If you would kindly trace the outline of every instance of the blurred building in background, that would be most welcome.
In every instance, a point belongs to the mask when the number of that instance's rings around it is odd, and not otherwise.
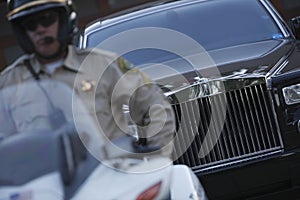
[[[121,10],[152,1],[154,0],[73,0],[76,6],[76,9],[78,13],[78,27],[83,28],[87,24],[92,21],[100,17],[103,17]],[[7,22],[6,17],[7,10],[5,0],[0,0],[0,29],[1,27],[0,36],[0,71],[4,69],[7,65],[11,64],[14,60],[22,54],[22,50],[20,49],[11,29],[10,24]],[[300,0],[271,0],[271,1],[286,21],[296,16],[300,15]]]

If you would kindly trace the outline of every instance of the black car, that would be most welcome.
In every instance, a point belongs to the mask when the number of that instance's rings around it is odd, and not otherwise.
[[[284,199],[300,199],[300,55],[299,28],[300,17],[293,18],[288,24],[283,20],[268,0],[180,0],[178,1],[157,1],[124,11],[93,22],[85,28],[77,45],[81,48],[91,48],[95,47],[117,52],[145,72],[158,83],[173,106],[176,115],[177,129],[175,136],[175,163],[185,163],[197,174],[205,188],[209,199],[271,199],[277,197]]]

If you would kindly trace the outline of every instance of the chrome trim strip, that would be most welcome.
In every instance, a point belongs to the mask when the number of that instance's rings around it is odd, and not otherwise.
[[[242,143],[243,147],[244,146],[244,150],[243,154],[248,154],[245,152],[249,151],[250,152],[249,146],[249,142],[248,142],[247,138],[243,137],[244,136],[240,133],[246,133],[246,129],[245,127],[244,120],[241,120],[242,125],[241,129],[243,130],[241,131],[239,131],[241,140],[242,141],[246,140],[246,144],[248,145],[245,145]],[[236,116],[238,120],[242,115],[243,117],[241,106],[240,108],[240,104],[238,104],[237,107],[237,112],[238,112]],[[237,100],[238,98],[238,94],[237,92],[239,91],[234,91],[234,96]]]
[[[269,15],[270,13],[272,17],[275,21],[275,22],[278,26],[284,35],[285,37],[289,37],[290,35],[289,33],[283,25],[284,22],[283,21],[276,9],[275,10],[273,6],[271,6],[273,5],[269,3],[265,0],[260,0],[260,1],[263,5],[268,11]]]
[[[265,141],[263,140],[262,139],[263,145],[263,147],[261,147],[261,144],[259,142],[258,140],[259,148],[259,151],[261,151],[261,149],[265,149],[266,147]],[[257,117],[259,116],[257,105],[258,104],[253,104],[255,112],[255,115]],[[252,101],[254,102],[254,95],[252,90],[250,90],[251,96]],[[258,139],[259,140],[257,129],[255,129],[255,134],[257,138],[257,141]],[[259,130],[262,130],[262,127],[260,123],[258,123]],[[254,117],[252,115],[254,115],[254,114],[252,114],[252,109],[251,111],[251,116],[252,116],[254,122]],[[257,88],[256,89],[257,91]]]
[[[240,137],[237,132],[236,128],[231,127],[231,130],[228,130],[233,132],[233,133],[235,144],[238,147],[239,145],[238,140]],[[230,105],[228,106],[229,112],[233,111],[234,112],[233,115],[228,115],[230,123],[230,124],[234,124],[234,121],[233,116],[236,117],[235,108]],[[242,153],[240,149],[241,148],[237,148],[237,155],[234,155],[234,157],[240,156],[244,153],[243,152]],[[230,100],[232,101],[232,95],[229,95]],[[244,152],[244,148],[242,143],[242,149]],[[237,127],[238,130],[240,128],[238,127]]]
[[[274,148],[272,152],[267,153],[248,158],[243,158],[236,161],[226,162],[228,163],[219,164],[212,166],[204,167],[202,166],[201,168],[197,167],[192,167],[191,169],[195,172],[193,173],[198,173],[215,170],[221,168],[222,168],[247,162],[252,161],[258,159],[264,158],[277,154],[285,152],[281,149],[282,150],[276,150],[279,148]],[[240,156],[243,157],[245,156]],[[237,159],[236,157],[235,160]],[[213,164],[215,164],[214,162]]]
[[[78,48],[79,48],[81,49],[86,48],[82,46],[86,43],[83,43],[83,35],[79,35]]]
[[[123,16],[119,16],[108,19],[106,19],[100,22],[100,23],[104,25],[111,26],[138,18],[144,16],[149,15],[163,11],[176,8],[179,7],[193,4],[201,2],[209,1],[207,0],[184,0],[186,1],[175,2],[177,1],[169,3],[160,5],[155,5],[152,7],[147,8],[143,9],[144,11],[141,13],[137,13],[140,11],[138,10],[130,13],[124,14],[127,16],[126,19],[120,19],[124,17]],[[87,36],[102,29],[102,27],[100,27],[92,31],[86,33]],[[146,9],[147,10],[146,13],[145,12]]]
[[[255,138],[256,136],[256,141],[253,140],[255,140],[251,134],[252,142],[253,144],[259,144],[258,145],[258,149],[256,149],[255,145],[254,146],[254,151],[261,151],[262,148],[261,148],[258,135],[259,135],[257,130],[255,127],[253,131],[251,128],[251,132],[254,132]],[[254,111],[257,112],[256,108],[256,104],[251,104],[253,105],[248,105],[250,109],[247,110],[250,112],[250,116],[251,120],[248,120],[254,122],[255,120],[254,113],[253,113]],[[252,102],[254,101],[254,97],[253,92],[251,89],[250,92],[246,93],[246,98],[247,102]],[[255,107],[253,110],[253,106]],[[255,115],[258,116],[258,114]],[[249,100],[251,99],[252,101]]]
[[[216,95],[216,97],[217,103],[216,101],[217,110],[222,112],[222,110],[224,110],[224,111],[226,115],[227,109],[225,110],[222,108],[226,108],[227,106],[227,101],[225,95],[227,94],[218,94],[220,95]],[[226,145],[222,147],[225,149],[225,155],[229,156],[231,152],[229,149],[228,142],[226,142],[228,139],[226,135],[227,134],[221,134],[223,135],[219,138],[223,140],[223,144],[225,144]],[[216,122],[218,127],[217,129],[219,130],[223,130],[225,125],[225,119],[221,119],[224,118],[221,116],[220,118],[220,113],[219,115],[218,113]]]
[[[286,60],[287,59],[285,55],[283,58],[282,56],[272,68],[266,75],[267,78],[271,77],[271,76],[277,72],[278,72],[278,68],[283,68],[280,66],[284,65],[284,63]]]
[[[243,111],[244,110],[249,111],[249,109],[247,109],[247,106],[245,102],[245,98],[243,96],[243,91],[247,100],[248,98],[246,97],[248,97],[247,93],[246,88],[242,90],[239,90],[242,102]],[[247,142],[249,150],[250,153],[251,150],[251,146],[255,152],[256,151],[257,151],[255,147],[255,145],[254,140],[252,134],[250,134],[250,138],[246,137]],[[248,114],[245,115],[246,119],[246,123],[251,133],[255,131],[252,131],[251,125]],[[253,145],[248,145],[251,144]]]
[[[199,133],[200,133],[202,138],[205,138],[205,131],[208,126],[209,128],[209,125],[205,119],[208,116],[205,116],[206,112],[199,112],[200,119],[201,120],[199,121],[203,123],[199,123],[200,130]],[[208,137],[207,141],[205,144],[201,144],[206,146],[205,150],[208,151],[212,145],[212,141],[210,137]],[[212,163],[215,158],[215,155],[208,154],[207,157],[208,163]],[[199,107],[202,106],[202,109],[203,108],[207,108],[203,106],[202,105],[206,102],[203,102],[204,99],[199,99]],[[199,144],[203,143],[200,140]],[[214,149],[210,150],[213,151],[214,151]]]
[[[287,65],[288,63],[289,65],[289,62],[286,57],[282,57],[275,65],[273,68],[273,70],[270,70],[268,74],[267,75],[268,77],[275,74],[279,74],[281,70],[283,70]]]
[[[262,131],[263,132],[267,130],[268,130],[267,125],[270,120],[269,119],[269,115],[267,120],[265,117],[267,116],[263,115],[262,116],[262,120],[259,120],[259,124],[262,126],[260,126]],[[263,100],[262,102],[260,98],[258,98],[258,102],[259,110],[264,110],[262,109],[266,107],[265,100],[264,96],[262,94]],[[265,149],[269,147],[267,146],[271,146],[269,137],[267,137],[267,141],[266,142],[264,138],[262,138],[262,139],[264,146]],[[258,89],[258,87],[255,87],[256,94],[258,95],[259,93],[259,91],[263,91],[260,85]],[[267,110],[267,114],[268,116],[268,112]]]
[[[90,25],[85,28],[84,33],[85,37],[87,37],[95,32],[96,32],[102,29],[101,24],[102,24],[101,21],[98,21]]]
[[[272,99],[272,95],[271,91],[268,92],[269,98],[271,101],[271,108],[273,112],[273,114],[275,121],[274,120],[276,127],[277,132],[279,135],[280,145],[281,145],[283,149],[284,147],[284,145],[283,140],[281,134],[279,123],[279,122],[275,108],[275,103],[273,97]]]

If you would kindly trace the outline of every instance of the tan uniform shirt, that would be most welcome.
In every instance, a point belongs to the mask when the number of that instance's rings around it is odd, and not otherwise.
[[[53,79],[64,82],[69,86],[74,89],[84,102],[90,112],[95,115],[101,128],[108,138],[115,138],[123,135],[128,129],[123,110],[125,106],[129,106],[132,119],[139,125],[141,137],[147,137],[149,144],[161,146],[165,146],[171,142],[173,137],[175,126],[174,115],[171,106],[166,99],[159,88],[148,79],[145,75],[136,69],[132,69],[129,63],[117,55],[113,53],[100,50],[77,50],[74,46],[69,46],[67,56],[62,67],[57,68],[52,74],[49,74],[38,61],[34,55],[28,56],[26,55],[20,58],[12,65],[7,68],[1,73],[0,82],[0,88],[14,84],[20,84],[26,81],[35,80],[24,64],[24,60],[29,59],[32,66],[39,75],[40,79]]]

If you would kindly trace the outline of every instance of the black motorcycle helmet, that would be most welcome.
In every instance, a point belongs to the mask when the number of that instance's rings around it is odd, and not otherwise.
[[[74,35],[77,29],[76,24],[77,16],[73,6],[72,0],[7,0],[8,12],[7,17],[10,22],[21,47],[25,52],[30,54],[34,52],[34,48],[24,29],[20,23],[23,18],[29,15],[42,11],[50,9],[55,9],[59,11],[59,28],[58,39],[62,46],[66,46],[67,44],[71,43]]]

